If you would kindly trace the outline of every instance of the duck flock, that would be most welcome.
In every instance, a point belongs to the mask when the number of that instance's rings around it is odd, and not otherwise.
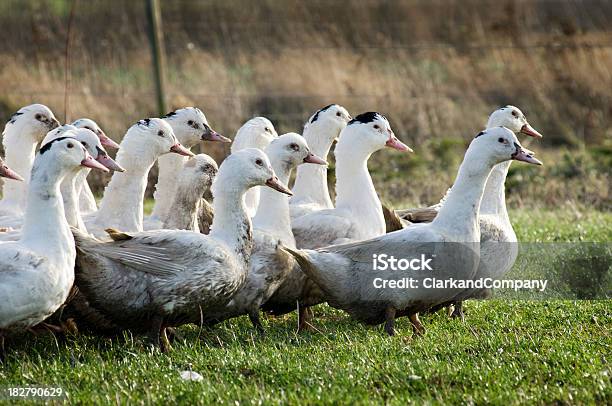
[[[278,135],[271,121],[263,117],[250,118],[237,132],[233,141],[215,132],[200,109],[186,106],[159,118],[144,118],[130,127],[119,145],[109,138],[95,121],[84,118],[62,126],[48,107],[37,103],[21,108],[5,125],[2,139],[6,161],[0,161],[0,176],[5,177],[0,208],[0,342],[3,353],[6,337],[48,331],[60,334],[75,330],[108,336],[128,331],[144,335],[163,351],[170,349],[177,325],[211,325],[247,314],[255,329],[263,333],[260,311],[276,316],[298,311],[299,330],[314,326],[312,307],[325,302],[364,323],[383,326],[393,336],[395,318],[408,315],[416,335],[425,332],[417,314],[448,307],[454,316],[463,317],[462,301],[489,296],[490,289],[425,288],[395,289],[377,287],[372,281],[405,277],[420,281],[427,275],[471,280],[486,274],[500,279],[512,266],[517,256],[516,240],[505,205],[504,183],[512,160],[541,165],[532,152],[522,147],[516,134],[540,137],[517,107],[507,106],[492,112],[485,127],[469,145],[455,181],[440,203],[428,208],[391,211],[382,205],[368,170],[369,156],[387,147],[403,153],[413,151],[396,137],[385,115],[371,111],[352,117],[344,107],[334,104],[319,109],[307,120],[302,132]],[[433,258],[433,271],[411,267],[398,272],[373,267],[371,258],[383,254],[397,258]],[[231,143],[231,153],[220,165],[207,154],[194,155],[189,149],[203,142]],[[98,206],[86,179],[91,169],[113,173]],[[159,170],[153,214],[144,217],[144,200],[149,170],[157,162]],[[330,198],[326,159],[335,141],[335,202]],[[105,148],[119,149],[114,161]],[[292,188],[288,188],[293,170],[297,171]]]

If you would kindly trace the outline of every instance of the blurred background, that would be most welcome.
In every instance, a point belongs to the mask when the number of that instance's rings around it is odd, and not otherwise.
[[[611,210],[610,192],[612,168],[612,1],[602,0],[358,0],[266,0],[254,2],[243,0],[160,0],[162,33],[166,59],[166,101],[169,110],[187,105],[201,107],[214,129],[231,137],[244,121],[258,114],[271,118],[279,133],[301,130],[304,122],[319,108],[333,102],[345,106],[353,116],[363,111],[379,111],[388,117],[397,135],[416,150],[411,156],[383,150],[372,156],[369,166],[381,198],[397,206],[435,204],[451,184],[468,142],[484,125],[491,111],[509,103],[521,108],[532,125],[544,135],[544,140],[524,141],[546,163],[543,168],[514,164],[508,180],[508,203],[513,207],[569,207]],[[0,83],[0,121],[4,123],[21,106],[35,102],[47,104],[61,121],[90,117],[118,142],[128,127],[142,117],[159,116],[145,0],[79,0],[75,6],[73,0],[1,0]],[[220,161],[229,151],[228,146],[205,144],[203,149]],[[91,180],[95,192],[101,193],[107,179],[101,174]],[[65,48],[70,25],[68,88]],[[65,108],[66,88],[69,95],[68,112]],[[157,172],[151,173],[150,191]]]

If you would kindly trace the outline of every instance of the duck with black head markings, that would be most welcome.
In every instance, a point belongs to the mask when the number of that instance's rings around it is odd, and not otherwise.
[[[74,280],[75,248],[69,225],[66,221],[60,188],[60,183],[67,173],[82,166],[108,171],[105,167],[93,159],[79,142],[71,138],[62,137],[45,144],[35,158],[28,187],[28,196],[21,238],[17,241],[0,243],[0,298],[0,342],[5,334],[25,329],[39,323],[55,311],[66,299]]]
[[[28,184],[37,146],[49,131],[60,125],[53,113],[47,106],[40,104],[33,104],[21,108],[12,116],[6,124],[3,133],[3,142],[6,164],[22,176],[26,181],[18,182],[10,180],[4,182],[0,204],[0,216],[9,216],[8,221],[22,215],[25,206]],[[0,226],[4,222],[0,218]]]
[[[292,228],[297,246],[301,248],[315,248],[374,237],[384,234],[386,229],[381,204],[375,189],[367,167],[367,162],[371,154],[386,147],[404,152],[412,151],[409,147],[397,139],[387,119],[379,113],[367,112],[353,118],[342,131],[334,153],[336,157],[336,207],[332,209],[319,210],[292,220]],[[317,286],[307,279],[303,273],[298,271],[290,273],[277,291],[263,307],[272,313],[278,315],[294,310],[296,302],[308,306],[323,302]],[[300,329],[306,326],[307,320],[301,317],[309,314],[305,308],[300,313]]]
[[[327,166],[304,165],[298,167],[295,182],[292,190],[294,194],[290,201],[291,217],[294,219],[314,211],[333,208],[333,204],[329,193],[327,179]],[[320,109],[311,116],[304,126],[303,135],[312,151],[318,156],[326,159],[333,143],[339,136],[341,132],[352,118],[345,108],[336,104],[331,104]]]
[[[384,323],[386,332],[393,336],[395,317],[409,315],[416,334],[422,334],[424,330],[417,316],[419,312],[450,300],[462,291],[453,287],[428,289],[425,278],[432,278],[432,269],[438,279],[468,280],[476,276],[480,258],[480,245],[479,208],[487,178],[495,165],[512,160],[517,160],[541,166],[541,162],[525,151],[513,132],[502,126],[487,130],[471,142],[460,167],[453,187],[444,205],[433,222],[419,224],[372,239],[343,245],[325,247],[317,250],[290,250],[306,274],[323,290],[325,299],[331,306],[345,311],[361,322],[374,325]],[[429,258],[430,269],[411,268],[407,270],[380,269],[372,266],[372,256],[381,254],[401,258]],[[411,289],[390,288],[382,281],[399,281],[408,278],[416,282]]]
[[[348,241],[375,237],[385,232],[385,225],[381,204],[375,189],[367,167],[367,162],[371,154],[386,147],[404,152],[412,152],[410,148],[398,140],[385,117],[375,112],[367,112],[359,115],[350,121],[342,131],[334,153],[336,157],[336,208],[321,210],[293,219],[292,226],[298,248],[314,248]]]
[[[173,154],[166,154],[158,158],[158,180],[155,186],[154,198],[155,202],[151,216],[145,218],[144,227],[146,230],[163,228],[163,219],[167,218],[176,194],[176,176],[182,169],[188,158]],[[212,129],[205,115],[198,107],[185,107],[171,112],[162,117],[172,128],[179,142],[189,149],[205,141],[228,143],[232,141]]]
[[[209,235],[183,230],[159,230],[136,233],[124,233],[108,230],[114,242],[101,242],[74,229],[78,252],[75,283],[93,308],[121,328],[148,333],[154,344],[168,350],[165,328],[188,323],[199,323],[211,310],[225,305],[246,280],[253,245],[251,223],[243,204],[244,193],[251,187],[264,185],[286,194],[292,194],[277,178],[265,153],[257,149],[247,149],[231,155],[223,161],[212,187],[215,218]]]
[[[41,144],[46,146],[52,141],[58,138],[73,138],[84,146],[89,154],[97,161],[109,170],[123,171],[124,170],[112,159],[108,155],[102,146],[100,141],[96,134],[87,129],[79,129],[70,125],[66,125],[49,132]],[[60,186],[66,219],[71,227],[76,227],[86,232],[86,229],[79,209],[78,190],[78,182],[83,181],[90,172],[90,168],[78,167],[67,173],[61,182]],[[8,232],[0,233],[0,240],[5,241],[14,241],[19,239],[21,235],[21,231],[22,221],[16,221],[11,225],[14,230]],[[80,178],[81,172],[85,172],[85,176]]]
[[[101,238],[106,236],[104,229],[112,227],[127,231],[143,231],[143,212],[144,196],[147,184],[147,175],[155,162],[161,155],[172,153],[187,156],[195,155],[182,145],[177,139],[170,125],[164,120],[158,118],[142,119],[128,130],[121,143],[116,160],[121,167],[125,168],[125,172],[115,172],[106,188],[98,212],[85,217],[85,222],[88,230]]]

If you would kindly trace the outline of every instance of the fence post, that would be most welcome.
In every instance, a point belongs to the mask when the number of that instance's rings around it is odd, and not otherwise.
[[[154,67],[157,102],[157,107],[159,116],[164,115],[167,111],[165,95],[165,76],[166,72],[165,61],[165,53],[163,41],[163,35],[160,4],[159,6],[159,0],[145,0],[146,4],[149,29],[149,39]]]

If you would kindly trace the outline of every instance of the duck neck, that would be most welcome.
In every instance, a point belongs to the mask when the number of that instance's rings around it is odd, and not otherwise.
[[[49,257],[54,258],[66,254],[74,253],[75,249],[71,232],[65,217],[64,207],[60,190],[60,184],[66,173],[47,159],[34,166],[28,189],[28,193],[21,239],[22,243],[38,252],[42,250],[49,253]]]
[[[311,202],[326,208],[332,208],[333,204],[331,200],[328,188],[327,175],[327,165],[300,165],[297,170],[295,183],[292,189],[293,194],[292,202]],[[325,159],[328,155],[333,141],[321,134],[321,129],[309,127],[304,132],[304,136],[312,153]]]
[[[10,133],[5,135],[3,141],[3,145],[5,153],[5,164],[25,179],[24,182],[6,179],[5,178],[2,193],[4,205],[13,205],[17,211],[21,213],[26,201],[26,197],[28,193],[28,181],[35,156],[35,150],[38,142],[34,136],[27,133],[21,133],[22,128],[11,128]]]
[[[194,185],[189,182],[179,182],[170,208],[162,218],[164,228],[189,230],[197,232],[200,232],[198,222],[198,214],[203,194],[204,194],[206,187],[199,185]]]
[[[457,242],[476,242],[480,240],[480,229],[478,219],[480,205],[485,184],[491,171],[491,166],[485,164],[477,159],[469,159],[467,153],[465,158],[459,169],[457,177],[450,192],[444,204],[440,210],[437,216],[432,223],[435,226],[444,228],[457,237]]]
[[[268,187],[261,187],[260,202],[256,214],[253,219],[253,225],[256,230],[264,231],[280,239],[282,244],[290,248],[295,248],[295,240],[292,232],[291,225],[288,196],[272,189]],[[282,184],[288,184],[292,169],[290,164],[281,160],[270,157],[273,169]],[[305,166],[319,166],[317,165],[302,165]]]
[[[177,190],[176,181],[176,176],[182,169],[188,158],[177,154],[172,153],[163,155],[158,158],[158,181],[155,187],[154,197],[155,203],[151,216],[160,219],[165,218],[169,212]]]
[[[359,220],[365,229],[373,236],[382,235],[385,230],[385,223],[381,203],[374,187],[367,165],[371,153],[359,152],[358,150],[346,151],[350,147],[343,144],[341,139],[336,148],[336,209],[348,209],[355,218]]]
[[[87,232],[86,228],[79,210],[79,182],[83,181],[87,174],[91,170],[83,168],[78,168],[78,169],[67,174],[62,181],[60,186],[64,207],[66,220],[70,226],[78,229],[83,232]]]
[[[123,231],[143,231],[143,201],[147,183],[147,177],[150,170],[158,156],[152,152],[137,154],[132,153],[127,149],[120,149],[116,160],[119,165],[125,168],[125,172],[115,172],[105,190],[104,196],[100,204],[100,208],[96,217],[96,223],[103,227],[115,227]]]
[[[494,166],[487,180],[480,207],[480,214],[493,215],[497,215],[503,220],[509,223],[509,219],[506,206],[505,197],[505,181],[512,161],[507,161]]]
[[[247,189],[238,187],[231,187],[231,181],[223,178],[222,174],[219,174],[214,182],[221,182],[223,189],[219,189],[215,194],[213,202],[214,219],[209,236],[213,238],[218,239],[227,244],[230,248],[239,258],[245,265],[249,261],[252,249],[252,226],[251,221],[246,211],[246,206],[244,200],[244,196]]]

